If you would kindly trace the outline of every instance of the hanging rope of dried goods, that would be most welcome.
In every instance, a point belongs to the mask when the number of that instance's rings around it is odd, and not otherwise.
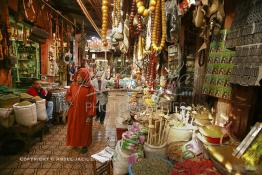
[[[166,39],[166,24],[165,7],[165,0],[156,0],[156,7],[154,20],[153,24],[152,41],[152,47],[154,51],[160,51],[164,48]],[[160,15],[162,18],[162,33],[160,45],[159,46],[157,40],[159,40],[158,35],[157,35],[160,22]]]
[[[156,76],[157,61],[157,57],[156,53],[152,53],[150,56],[150,60],[148,64],[147,77],[146,76],[147,80],[147,84],[150,88],[154,88],[155,83],[154,83]]]
[[[129,21],[129,28],[130,34],[137,36],[138,35],[141,33],[143,28],[141,15],[137,14],[136,5],[136,0],[133,0],[131,8],[131,11]],[[137,16],[137,20],[138,22],[136,31],[134,28],[134,21],[136,14]]]
[[[114,0],[113,16],[113,27],[117,28],[118,27],[120,22],[121,22],[121,0]]]
[[[102,0],[102,33],[101,31],[103,45],[105,46],[109,45],[108,44],[106,37],[107,35],[108,21],[108,0]]]

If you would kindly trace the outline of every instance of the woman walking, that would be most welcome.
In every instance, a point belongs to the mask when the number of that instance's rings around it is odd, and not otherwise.
[[[88,146],[90,146],[92,142],[92,120],[96,113],[96,96],[94,87],[91,84],[90,76],[87,68],[81,68],[74,77],[74,81],[71,85],[69,90],[67,91],[66,98],[70,105],[68,112],[68,123],[66,143],[67,146],[71,146],[75,148],[81,147],[81,153],[86,153],[88,150]]]

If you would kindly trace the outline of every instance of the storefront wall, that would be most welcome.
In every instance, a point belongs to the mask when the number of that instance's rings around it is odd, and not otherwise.
[[[47,6],[43,6],[43,10],[40,2],[40,5],[37,1],[33,1],[34,8],[35,14],[34,14],[32,9],[27,9],[27,13],[23,13],[22,3],[20,5],[18,0],[10,0],[8,1],[0,0],[1,4],[1,8],[0,11],[3,11],[3,9],[9,9],[9,17],[11,13],[15,15],[16,22],[21,22],[23,21],[27,23],[33,24],[49,33],[49,38],[43,41],[45,42],[40,44],[40,78],[46,79],[47,81],[52,82],[56,79],[55,75],[50,75],[50,65],[49,54],[50,46],[54,43],[52,27],[51,17],[55,17],[57,15],[49,15],[53,14]],[[12,86],[11,81],[12,77],[10,71],[6,68],[0,65],[0,85],[5,85]],[[77,39],[72,42],[74,47],[72,51],[74,61],[77,65],[79,64],[78,59],[78,44]],[[7,21],[1,13],[1,21],[5,22]],[[60,53],[56,53],[56,62],[60,57]],[[63,30],[64,29],[60,25],[59,30]],[[64,24],[65,25],[69,26],[68,24]],[[64,31],[65,33],[69,31]],[[64,72],[67,70],[63,70]],[[61,36],[62,38],[62,33]]]

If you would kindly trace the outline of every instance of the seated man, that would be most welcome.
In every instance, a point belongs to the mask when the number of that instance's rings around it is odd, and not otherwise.
[[[27,91],[27,93],[33,96],[38,96],[42,98],[42,99],[46,99],[47,104],[46,111],[47,109],[47,113],[49,124],[50,126],[51,122],[50,121],[52,120],[53,116],[53,102],[48,100],[50,100],[50,96],[49,92],[48,95],[45,90],[41,87],[41,84],[39,80],[35,80],[32,85]]]

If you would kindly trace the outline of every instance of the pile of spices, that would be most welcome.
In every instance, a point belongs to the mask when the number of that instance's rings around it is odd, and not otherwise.
[[[30,99],[34,97],[26,93],[21,93],[20,96],[21,99]]]
[[[12,94],[7,94],[9,95],[4,95],[0,96],[0,100],[8,100],[12,99],[17,98],[17,96]]]
[[[170,175],[172,171],[172,165],[167,162],[167,161],[159,159],[144,159],[136,163],[132,166],[132,171],[133,175]]]
[[[189,159],[182,162],[175,164],[174,171],[173,169],[172,175],[188,175],[192,174],[211,175],[221,175],[217,171],[213,165],[213,162],[209,160],[193,160]]]
[[[27,101],[23,101],[19,103],[15,106],[28,106],[32,104],[31,102]]]

